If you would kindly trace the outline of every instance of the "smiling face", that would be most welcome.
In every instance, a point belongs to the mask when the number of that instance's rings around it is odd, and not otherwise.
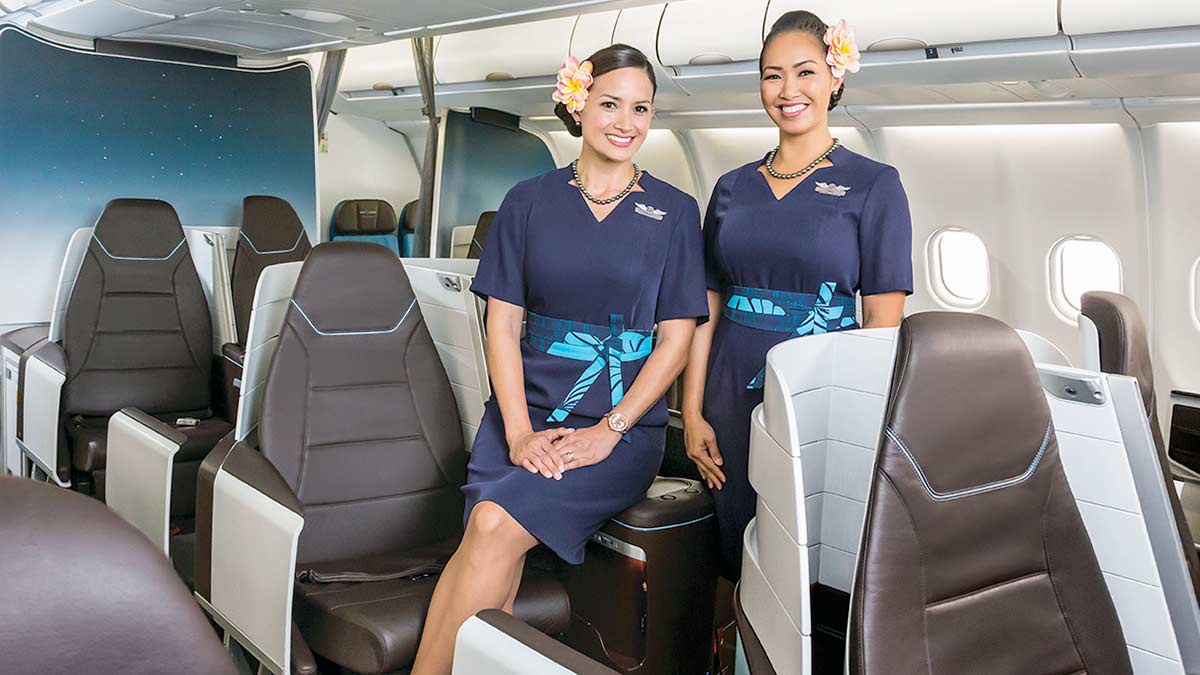
[[[613,70],[595,78],[584,109],[573,115],[581,124],[583,142],[599,155],[611,161],[621,162],[631,160],[646,138],[653,112],[653,86],[645,71],[639,68],[628,67]]]
[[[828,125],[828,110],[831,96],[842,85],[842,78],[834,78],[825,60],[827,49],[822,40],[813,34],[800,31],[788,31],[775,36],[764,49],[761,60],[760,93],[762,103],[768,114],[784,134],[801,135]]]

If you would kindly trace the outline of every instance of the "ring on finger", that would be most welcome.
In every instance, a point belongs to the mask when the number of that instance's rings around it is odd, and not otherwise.
[[[571,463],[574,459],[574,449],[569,448],[564,451],[563,455],[567,463]]]

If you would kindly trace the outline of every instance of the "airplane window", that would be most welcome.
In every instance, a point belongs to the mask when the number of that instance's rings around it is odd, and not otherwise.
[[[972,310],[980,308],[986,301],[990,293],[989,257],[985,243],[975,234],[956,226],[939,230],[930,238],[927,248],[929,276],[934,296],[944,305],[950,308]]]
[[[1061,240],[1053,246],[1050,257],[1051,304],[1061,317],[1071,322],[1076,322],[1080,310],[1082,293],[1093,290],[1122,292],[1121,264],[1116,251],[1102,240],[1087,235],[1075,235]]]
[[[1192,317],[1194,326],[1200,330],[1200,257],[1193,263],[1191,277],[1192,279],[1191,296]]]

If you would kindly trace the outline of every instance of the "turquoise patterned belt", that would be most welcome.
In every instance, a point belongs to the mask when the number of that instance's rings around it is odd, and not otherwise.
[[[824,282],[816,294],[790,292],[739,286],[731,287],[729,299],[722,313],[723,317],[741,325],[760,330],[793,334],[800,336],[857,328],[854,297],[835,296],[836,282]],[[765,366],[747,385],[746,389],[762,389],[765,382]]]
[[[653,330],[626,329],[624,314],[610,314],[609,326],[604,326],[547,317],[527,311],[525,341],[537,351],[563,358],[584,362],[588,364],[547,420],[551,422],[563,422],[607,367],[611,402],[614,407],[622,400],[624,393],[622,363],[645,359],[652,352]]]

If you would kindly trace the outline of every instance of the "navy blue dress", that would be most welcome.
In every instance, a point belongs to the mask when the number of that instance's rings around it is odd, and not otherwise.
[[[707,319],[700,212],[693,198],[646,173],[639,182],[644,191],[629,193],[603,221],[597,221],[572,180],[569,167],[519,183],[508,193],[494,219],[471,289],[483,298],[492,297],[526,308],[526,334],[520,345],[529,415],[535,431],[558,426],[582,428],[596,424],[623,396],[650,354],[655,323],[680,318]],[[583,562],[585,541],[609,519],[643,498],[662,463],[668,417],[665,398],[656,402],[602,463],[566,471],[561,480],[548,479],[511,463],[499,407],[493,397],[487,404],[469,459],[464,522],[478,501],[497,502],[535,537],[569,563]]]
[[[740,577],[743,532],[756,511],[756,496],[748,480],[748,453],[751,411],[764,399],[762,390],[766,352],[774,345],[797,336],[856,328],[855,296],[901,291],[912,293],[911,224],[907,199],[896,170],[841,147],[828,157],[834,166],[818,169],[777,201],[757,160],[725,174],[717,183],[707,211],[704,228],[707,287],[723,294],[723,310],[714,334],[703,402],[703,416],[714,428],[727,482],[715,495],[721,539],[722,575],[734,580]]]

